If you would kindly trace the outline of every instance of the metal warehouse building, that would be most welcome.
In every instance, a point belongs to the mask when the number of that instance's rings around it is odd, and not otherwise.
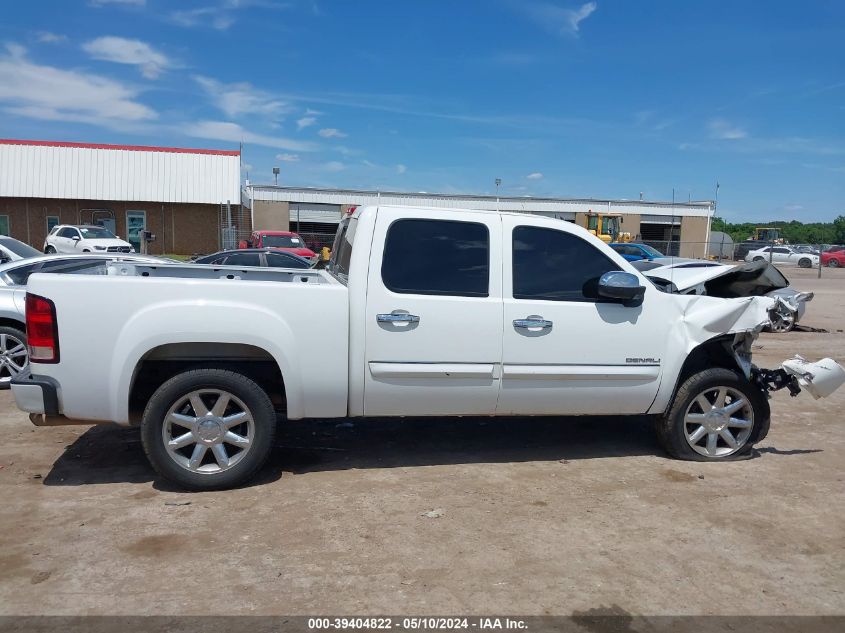
[[[631,234],[634,238],[651,244],[668,254],[679,254],[686,257],[703,257],[706,253],[710,222],[715,207],[711,201],[679,203],[600,199],[582,199],[486,196],[303,188],[247,184],[243,190],[242,204],[256,230],[292,230],[301,234],[311,247],[329,245],[344,211],[353,205],[413,205],[431,207],[512,211],[544,215],[584,225],[588,212],[622,214],[622,230]]]
[[[9,235],[40,249],[49,230],[56,224],[102,224],[140,249],[140,231],[145,230],[155,235],[155,240],[147,244],[147,252],[184,254],[212,252],[220,248],[231,233],[249,233],[250,227],[236,225],[240,201],[240,152],[236,151],[15,140],[0,140],[0,234]]]

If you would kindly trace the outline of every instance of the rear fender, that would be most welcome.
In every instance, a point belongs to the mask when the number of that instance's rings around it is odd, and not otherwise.
[[[109,398],[114,421],[120,424],[129,424],[129,397],[133,378],[140,362],[151,350],[164,345],[180,343],[227,343],[251,345],[267,352],[278,363],[285,385],[288,417],[295,419],[304,416],[303,388],[298,358],[301,351],[289,326],[279,315],[256,305],[247,306],[223,300],[208,300],[201,304],[185,302],[170,302],[151,305],[134,314],[123,326],[114,346],[111,362]],[[185,324],[185,331],[173,331],[173,323]]]

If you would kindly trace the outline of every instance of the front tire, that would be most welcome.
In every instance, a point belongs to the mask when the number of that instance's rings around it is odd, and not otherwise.
[[[141,426],[142,442],[149,461],[159,474],[186,489],[198,491],[232,488],[240,485],[252,478],[265,462],[272,448],[276,430],[276,418],[272,403],[266,392],[248,377],[226,370],[206,368],[189,371],[177,375],[161,385],[147,404]]]
[[[769,427],[770,410],[765,394],[742,376],[733,371],[722,368],[712,368],[697,373],[689,377],[678,390],[670,408],[657,423],[658,439],[665,450],[674,458],[691,461],[726,461],[740,459],[748,455],[756,442],[765,438]]]
[[[54,246],[48,245],[45,249],[45,254],[54,254],[57,252]]]
[[[839,264],[838,260],[834,259],[830,259],[828,263],[828,267],[835,268],[839,267],[840,264]]]
[[[0,326],[0,390],[6,390],[10,388],[11,380],[27,367],[28,361],[27,339],[24,331],[8,326]]]

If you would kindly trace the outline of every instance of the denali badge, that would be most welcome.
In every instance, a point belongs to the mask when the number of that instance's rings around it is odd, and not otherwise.
[[[626,358],[626,364],[660,364],[660,359],[650,358]]]

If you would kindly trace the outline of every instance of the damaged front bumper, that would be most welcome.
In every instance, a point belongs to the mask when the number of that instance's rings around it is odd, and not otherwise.
[[[765,391],[775,391],[786,388],[790,391],[790,395],[794,397],[804,389],[815,399],[829,396],[845,383],[845,369],[831,358],[824,358],[815,362],[810,362],[800,356],[796,356],[782,363],[780,368],[773,370],[752,367],[751,376],[752,381]]]

